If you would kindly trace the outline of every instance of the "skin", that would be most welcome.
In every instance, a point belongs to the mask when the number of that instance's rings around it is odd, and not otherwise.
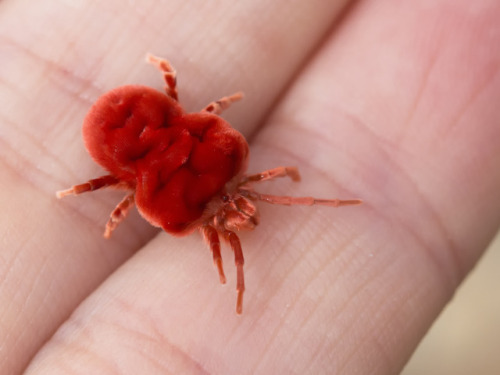
[[[171,373],[263,374],[274,373],[361,373],[382,374],[399,373],[425,332],[485,250],[500,223],[500,134],[499,119],[500,6],[497,0],[453,0],[326,2],[321,0],[294,4],[285,1],[209,2],[198,7],[180,1],[102,2],[5,0],[0,3],[0,176],[0,239],[0,373],[56,374]],[[363,198],[363,206],[337,209],[325,207],[282,207],[260,204],[261,224],[253,232],[241,233],[247,286],[243,316],[234,314],[235,276],[230,250],[223,248],[228,286],[221,287],[209,253],[199,236],[176,238],[153,229],[134,212],[107,241],[102,237],[103,225],[122,194],[108,190],[57,202],[53,192],[104,172],[86,154],[80,135],[81,121],[93,101],[104,92],[122,84],[135,83],[162,88],[157,71],[142,62],[147,50],[170,59],[179,73],[179,98],[187,110],[197,111],[216,98],[242,90],[246,99],[230,108],[223,116],[248,137],[251,146],[250,173],[282,165],[298,165],[304,179],[299,185],[285,180],[260,184],[259,192],[288,195],[309,195],[327,198]]]

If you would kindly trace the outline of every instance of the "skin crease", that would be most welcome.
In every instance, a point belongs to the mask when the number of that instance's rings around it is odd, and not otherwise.
[[[0,239],[0,373],[56,374],[171,373],[263,374],[274,373],[327,374],[398,374],[426,331],[483,252],[500,222],[500,134],[499,119],[500,5],[494,0],[359,1],[344,8],[345,2],[237,2],[221,1],[197,7],[181,1],[105,2],[3,0],[0,4],[0,208]],[[234,315],[235,277],[230,250],[223,248],[228,285],[221,287],[209,252],[198,236],[177,238],[155,231],[134,212],[116,231],[110,241],[102,239],[102,230],[108,214],[123,194],[109,191],[57,201],[53,192],[103,172],[86,154],[81,138],[81,120],[96,97],[116,86],[133,83],[162,88],[157,71],[142,62],[147,50],[170,59],[178,71],[180,99],[186,109],[195,112],[216,98],[242,90],[246,96],[223,116],[250,139],[250,173],[282,165],[298,165],[304,179],[299,185],[284,180],[260,185],[258,191],[273,194],[310,195],[328,198],[361,197],[363,206],[338,209],[322,207],[282,207],[260,204],[261,223],[254,232],[241,233],[247,285],[244,315]]]

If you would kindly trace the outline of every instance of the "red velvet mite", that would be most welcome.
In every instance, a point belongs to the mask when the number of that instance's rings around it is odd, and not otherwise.
[[[301,180],[296,167],[279,167],[251,175],[246,174],[249,155],[249,148],[245,138],[218,115],[236,101],[242,98],[241,92],[222,98],[208,105],[198,113],[186,113],[178,102],[175,71],[167,60],[148,55],[147,60],[162,72],[166,84],[164,93],[145,86],[129,85],[116,88],[102,95],[90,109],[83,122],[83,137],[85,145],[92,158],[106,170],[108,174],[56,193],[58,198],[109,187],[125,190],[127,194],[112,212],[105,228],[104,237],[109,238],[112,232],[125,217],[134,204],[142,216],[153,225],[162,228],[167,232],[179,236],[186,235],[198,229],[210,247],[222,283],[226,282],[221,257],[219,236],[228,242],[234,252],[237,275],[237,296],[236,313],[241,314],[245,287],[243,270],[244,258],[237,231],[244,229],[253,229],[259,222],[259,215],[255,201],[284,205],[324,205],[334,207],[360,204],[361,200],[316,199],[311,197],[299,197],[277,196],[258,193],[253,189],[253,184],[279,177],[288,177],[295,181]]]

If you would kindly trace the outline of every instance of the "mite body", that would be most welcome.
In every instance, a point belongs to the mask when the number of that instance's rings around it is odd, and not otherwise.
[[[108,238],[134,205],[148,222],[174,235],[186,235],[198,229],[211,249],[221,282],[225,283],[220,247],[220,236],[229,243],[234,253],[237,272],[237,297],[236,312],[241,315],[245,287],[243,270],[244,258],[237,232],[244,229],[253,229],[259,222],[259,215],[255,201],[286,205],[311,205],[318,204],[334,207],[360,204],[360,200],[317,199],[309,197],[291,197],[260,194],[254,190],[253,184],[279,177],[288,177],[295,181],[301,180],[298,171],[295,167],[280,167],[252,175],[245,174],[248,165],[249,149],[246,139],[218,114],[243,97],[240,92],[211,103],[198,113],[186,113],[178,102],[175,71],[167,60],[148,55],[147,60],[162,72],[165,83],[165,93],[143,86],[129,85],[116,88],[102,95],[90,109],[83,123],[83,137],[85,145],[92,158],[106,170],[109,174],[56,193],[59,198],[107,187],[113,187],[125,190],[127,194],[112,212],[105,228],[104,236]]]

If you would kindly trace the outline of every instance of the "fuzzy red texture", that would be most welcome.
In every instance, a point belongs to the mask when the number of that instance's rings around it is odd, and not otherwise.
[[[92,158],[128,187],[135,190],[135,203],[142,216],[152,224],[172,234],[182,235],[190,233],[195,227],[194,223],[201,218],[210,200],[218,194],[223,194],[225,185],[234,177],[245,172],[249,151],[248,145],[244,137],[219,116],[207,112],[186,113],[177,101],[161,92],[145,86],[130,85],[116,88],[101,96],[91,108],[84,121],[83,136],[86,147]]]

